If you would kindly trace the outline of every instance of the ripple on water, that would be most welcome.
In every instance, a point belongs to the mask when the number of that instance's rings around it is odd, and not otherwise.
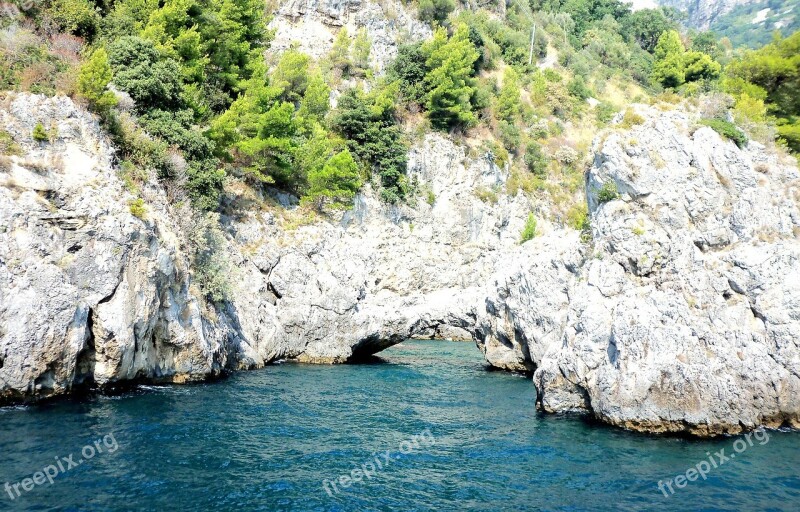
[[[318,366],[288,363],[236,374],[219,382],[186,386],[144,386],[122,394],[54,402],[36,407],[0,408],[0,481],[17,482],[61,457],[74,453],[107,433],[113,433],[120,446],[116,452],[99,454],[78,469],[59,476],[53,485],[39,486],[14,501],[4,501],[1,510],[212,510],[219,511],[266,510],[338,511],[387,510],[800,510],[800,444],[796,433],[772,432],[768,444],[753,446],[734,460],[667,498],[657,488],[659,480],[669,480],[723,447],[730,451],[733,439],[695,441],[639,435],[584,422],[577,416],[541,416],[534,410],[535,390],[529,376],[487,370],[479,352],[472,343],[407,341],[380,354],[382,360],[360,365]],[[374,462],[389,450],[390,460],[364,480],[328,494],[322,485]],[[401,454],[400,447],[428,429],[433,443],[419,443],[410,453]]]

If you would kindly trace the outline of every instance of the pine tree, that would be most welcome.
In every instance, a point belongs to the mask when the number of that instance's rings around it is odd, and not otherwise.
[[[118,102],[113,93],[106,89],[112,78],[112,72],[106,51],[101,47],[94,51],[86,62],[81,66],[77,82],[77,89],[79,94],[87,100],[91,109],[99,113],[105,113]]]
[[[358,32],[353,42],[352,51],[354,66],[363,72],[370,68],[369,59],[371,51],[371,41],[365,28],[361,28]]]
[[[519,76],[515,70],[510,66],[505,69],[503,80],[503,84],[497,100],[497,113],[499,119],[512,123],[516,121],[519,116],[520,110],[520,98],[521,92],[519,84]]]
[[[320,168],[314,169],[308,173],[309,188],[304,200],[313,202],[320,210],[328,200],[331,206],[338,208],[347,207],[354,197],[361,185],[361,181],[357,165],[349,151],[345,149],[332,157]]]
[[[674,88],[680,86],[685,82],[684,60],[685,49],[683,44],[677,31],[671,30],[662,33],[654,50],[655,61],[653,65],[652,77],[654,81],[668,88]]]
[[[469,31],[466,25],[459,24],[451,38],[447,38],[445,28],[437,29],[432,40],[423,45],[423,52],[428,55],[426,64],[430,70],[425,79],[429,92],[425,102],[432,125],[440,129],[447,129],[458,126],[469,126],[477,122],[470,103],[475,90],[475,80],[473,76],[473,66],[478,57],[478,53],[468,38]]]

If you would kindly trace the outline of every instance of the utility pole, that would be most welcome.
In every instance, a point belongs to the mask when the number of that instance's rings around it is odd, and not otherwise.
[[[528,65],[530,66],[532,64],[532,60],[534,45],[535,38],[536,24],[534,23],[532,27],[532,31],[530,44],[529,57]]]

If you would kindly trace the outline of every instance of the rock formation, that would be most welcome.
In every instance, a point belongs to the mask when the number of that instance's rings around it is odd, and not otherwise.
[[[0,120],[22,150],[19,156],[3,157],[0,180],[0,394],[7,400],[33,399],[65,393],[83,385],[98,386],[135,380],[182,382],[210,377],[228,370],[260,367],[279,359],[331,363],[358,359],[416,335],[451,333],[473,337],[491,365],[533,373],[541,407],[548,412],[583,411],[615,425],[646,431],[685,431],[703,435],[785,424],[797,425],[800,418],[800,259],[797,169],[753,142],[743,151],[708,128],[696,128],[695,114],[636,107],[648,121],[631,131],[613,129],[594,144],[595,161],[586,178],[592,222],[592,242],[586,243],[578,232],[555,227],[539,212],[541,236],[519,246],[519,236],[528,213],[538,208],[522,194],[511,197],[499,193],[496,205],[482,202],[475,189],[502,187],[509,174],[487,154],[471,156],[444,135],[428,134],[409,153],[409,179],[430,191],[429,200],[399,207],[381,203],[368,185],[351,210],[335,222],[320,220],[298,227],[287,226],[269,197],[252,197],[253,207],[239,207],[244,198],[228,191],[220,220],[225,242],[219,252],[231,269],[229,298],[212,305],[200,292],[192,253],[192,216],[155,184],[142,191],[148,205],[142,219],[132,214],[129,194],[113,166],[113,150],[92,117],[65,98],[10,93],[0,106]],[[53,142],[34,142],[30,132],[40,120],[55,120]],[[613,181],[619,198],[600,197],[597,191]],[[290,197],[275,195],[278,201],[291,205]]]
[[[796,166],[783,163],[754,141],[743,151],[705,126],[695,130],[693,116],[679,111],[660,113],[648,110],[646,123],[630,132],[614,132],[596,144],[594,163],[587,176],[587,194],[592,215],[593,242],[584,265],[576,272],[570,258],[559,256],[549,265],[529,265],[502,277],[490,299],[489,331],[517,339],[502,355],[486,351],[505,368],[533,367],[541,407],[547,411],[588,411],[606,422],[638,430],[661,432],[686,431],[701,435],[737,432],[759,426],[800,425],[800,244],[799,175]],[[601,203],[597,195],[603,183],[614,183],[620,198]],[[533,289],[539,283],[559,292],[543,298]]]
[[[753,0],[656,0],[658,4],[675,8],[686,13],[688,17],[687,23],[691,26],[703,30],[708,30],[711,24],[719,17],[730,12],[739,5],[746,4]]]
[[[365,29],[371,42],[370,62],[380,72],[396,56],[398,46],[403,43],[424,40],[432,34],[430,28],[408,11],[408,5],[398,0],[385,0],[377,3],[369,0],[292,0],[281,4],[269,27],[277,32],[270,48],[279,51],[287,49],[296,44],[302,52],[315,58],[324,57],[331,49],[337,32],[342,26],[348,30],[351,37],[355,35],[358,29]]]

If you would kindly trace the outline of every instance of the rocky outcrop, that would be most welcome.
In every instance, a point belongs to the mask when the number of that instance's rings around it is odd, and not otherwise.
[[[675,8],[686,13],[688,18],[687,23],[691,26],[703,30],[708,30],[711,24],[718,18],[730,12],[737,6],[751,2],[753,0],[657,0],[657,4]]]
[[[534,367],[540,407],[549,412],[586,411],[611,424],[652,432],[689,432],[701,435],[738,432],[760,426],[800,425],[800,244],[799,175],[796,166],[783,163],[754,141],[743,151],[707,127],[696,129],[693,115],[677,111],[663,113],[640,107],[649,122],[629,132],[613,132],[597,143],[595,161],[586,178],[594,242],[585,264],[575,273],[560,270],[559,265],[571,260],[559,254],[551,264],[515,269],[498,282],[497,290],[490,301],[492,332],[525,333],[499,358],[503,367]],[[602,203],[597,193],[607,183],[614,183],[620,197]],[[547,289],[559,291],[544,302],[530,286],[543,281]],[[548,250],[554,256],[565,249]]]
[[[320,58],[326,55],[331,49],[337,33],[343,26],[353,38],[359,29],[365,29],[371,42],[370,62],[378,71],[382,71],[396,56],[399,44],[424,40],[432,34],[430,28],[415,17],[406,3],[399,0],[384,0],[377,2],[366,0],[292,0],[282,3],[268,27],[276,31],[271,46],[272,50],[281,51],[297,45],[302,52],[315,58]]]
[[[408,179],[420,189],[414,205],[385,205],[368,186],[342,218],[288,226],[283,218],[293,201],[285,196],[245,198],[231,188],[226,195],[219,224],[224,242],[217,252],[230,272],[228,298],[213,305],[200,292],[193,237],[198,224],[189,208],[175,204],[154,181],[140,191],[147,205],[142,219],[128,205],[134,197],[123,185],[113,164],[113,151],[91,116],[66,99],[10,93],[0,105],[0,119],[21,151],[0,161],[0,397],[9,400],[27,400],[65,393],[82,386],[102,386],[136,380],[180,382],[207,378],[228,370],[260,367],[278,359],[331,363],[355,360],[417,335],[472,337],[493,367],[533,373],[540,409],[551,412],[580,411],[615,425],[651,432],[732,433],[760,426],[800,425],[800,222],[798,169],[754,142],[743,150],[697,122],[695,113],[636,106],[647,122],[629,131],[613,129],[596,142],[586,185],[592,221],[592,242],[583,241],[579,232],[554,227],[526,196],[498,194],[496,204],[480,201],[476,189],[502,189],[509,174],[487,154],[471,156],[444,135],[428,134],[409,153]],[[538,213],[540,236],[519,246],[519,235],[530,211]],[[52,142],[35,142],[30,134],[38,121],[54,121]]]
[[[145,221],[132,216],[127,202],[134,197],[125,191],[111,164],[112,152],[94,119],[67,99],[25,95],[9,95],[0,111],[0,123],[21,148],[21,156],[3,156],[0,168],[0,370],[0,398],[44,397],[69,391],[77,386],[140,379],[177,382],[200,379],[220,372],[225,364],[222,332],[202,319],[198,302],[189,291],[188,260],[177,241],[169,219],[152,210]],[[52,143],[35,142],[30,135],[37,122],[43,122],[52,134]]]
[[[194,276],[191,211],[172,204],[160,187],[152,185],[141,191],[147,205],[143,219],[131,214],[134,196],[126,190],[113,165],[113,152],[93,118],[67,99],[11,93],[0,110],[0,119],[15,142],[21,146],[20,156],[4,157],[0,185],[0,243],[0,394],[9,399],[39,398],[68,392],[79,386],[102,386],[132,380],[183,382],[213,376],[225,370],[259,367],[284,357],[309,362],[343,362],[372,354],[421,332],[472,333],[480,290],[505,249],[514,249],[530,205],[525,197],[503,198],[496,204],[484,204],[475,195],[476,188],[501,187],[508,174],[484,155],[472,159],[446,137],[430,134],[409,154],[409,175],[431,193],[417,207],[384,205],[368,189],[339,223],[319,222],[290,231],[281,226],[280,209],[239,208],[227,203],[221,222],[228,241],[220,251],[231,272],[229,300],[215,305],[206,302]],[[38,143],[30,136],[37,121],[54,121],[52,142]]]

